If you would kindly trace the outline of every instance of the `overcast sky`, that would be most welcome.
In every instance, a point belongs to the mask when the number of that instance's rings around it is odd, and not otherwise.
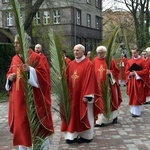
[[[126,4],[123,4],[116,1],[118,0],[103,0],[103,10],[110,9],[108,8],[115,9],[127,9],[125,5]]]

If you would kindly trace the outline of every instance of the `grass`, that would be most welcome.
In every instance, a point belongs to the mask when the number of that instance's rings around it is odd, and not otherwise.
[[[0,93],[0,103],[8,101],[8,92],[7,92],[3,90],[1,90]]]

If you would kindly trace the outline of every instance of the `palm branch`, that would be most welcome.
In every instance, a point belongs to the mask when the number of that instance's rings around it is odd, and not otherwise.
[[[25,90],[26,99],[25,99],[27,107],[27,114],[29,122],[30,128],[31,137],[32,143],[32,150],[36,150],[40,148],[44,140],[44,133],[39,133],[40,122],[39,122],[35,108],[35,106],[33,100],[33,92],[32,88],[28,83],[28,75],[27,73],[23,73],[24,88]],[[20,54],[21,52],[22,56],[21,58],[23,63],[26,63],[27,59],[28,50],[29,46],[29,42],[25,33],[23,24],[22,19],[20,15],[20,5],[18,1],[19,0],[11,0],[12,7],[12,11],[13,9],[15,19],[16,27],[19,37],[20,51],[21,49]]]
[[[108,74],[106,77],[106,82],[101,84],[100,86],[101,88],[102,96],[101,94],[104,104],[105,114],[108,119],[109,120],[111,112],[111,98],[110,94],[111,96],[110,86],[109,79],[110,81],[109,77],[110,78]],[[115,43],[116,37],[118,33],[119,29],[118,25],[113,31],[109,37],[108,41],[107,39],[107,44],[105,40],[105,45],[107,46],[107,50],[106,61],[108,69],[110,69],[110,64],[114,53],[116,49],[115,48]]]
[[[126,32],[124,29],[123,32],[124,36],[125,46],[129,54],[129,58],[131,58],[132,54],[131,54],[129,42],[127,37]]]
[[[7,31],[2,28],[0,28],[0,33],[2,33],[12,41],[10,42],[13,42],[13,38],[12,34],[11,34]]]
[[[65,62],[62,55],[62,50],[59,37],[53,30],[50,30],[49,34],[50,44],[50,49],[51,67],[51,79],[52,91],[54,95],[55,93],[56,101],[55,101],[57,106],[52,108],[56,110],[56,111],[60,113],[61,117],[66,123],[67,124],[69,123],[70,113],[69,93],[68,90],[67,82],[65,74],[65,70],[66,70],[65,66]]]

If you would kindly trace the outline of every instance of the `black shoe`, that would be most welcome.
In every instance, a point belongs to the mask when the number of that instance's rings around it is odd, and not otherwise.
[[[134,117],[140,117],[140,115],[136,115],[132,114],[132,117],[136,118]]]
[[[68,144],[77,143],[78,139],[79,138],[75,138],[74,140],[67,139],[66,142]]]
[[[115,124],[117,124],[118,120],[117,116],[116,118],[114,118],[112,123]]]
[[[149,101],[145,103],[145,105],[148,104],[150,104],[150,101]]]
[[[94,139],[89,139],[91,140],[80,137],[77,141],[77,143],[89,143]]]
[[[94,125],[94,127],[104,127],[105,125],[103,122],[101,125],[97,124]]]

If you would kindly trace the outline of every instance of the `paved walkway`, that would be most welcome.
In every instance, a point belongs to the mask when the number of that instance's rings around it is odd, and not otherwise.
[[[53,113],[53,117],[55,132],[51,138],[51,142],[52,146],[51,146],[50,150],[150,150],[150,105],[144,105],[143,107],[142,116],[138,118],[132,118],[129,112],[129,107],[127,104],[127,98],[123,91],[125,91],[122,87],[123,95],[123,102],[120,108],[119,114],[120,112],[120,114],[118,118],[118,124],[108,126],[99,128],[95,128],[95,134],[94,138],[92,142],[88,144],[74,144],[70,145],[66,144],[63,137],[61,132],[60,131],[60,120],[58,116],[54,111]],[[7,116],[8,102],[3,102],[5,103],[0,103],[0,150],[17,150],[17,147],[13,147],[12,144],[12,136],[9,131],[7,124]]]

